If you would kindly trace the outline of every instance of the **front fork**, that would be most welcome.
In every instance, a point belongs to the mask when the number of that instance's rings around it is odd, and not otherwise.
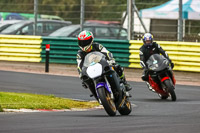
[[[114,98],[112,90],[110,85],[106,77],[107,76],[104,76],[105,82],[101,81],[94,80],[95,85],[96,89],[96,92],[99,99],[99,95],[97,90],[101,87],[107,88],[106,89],[111,95],[112,100]]]
[[[98,92],[97,90],[102,87],[106,89],[106,92],[107,90],[110,94],[111,99],[114,100],[114,96],[110,85],[105,75],[104,78],[105,81],[102,81],[102,79],[94,80],[95,88],[98,100],[100,104],[101,104],[101,103]]]
[[[154,78],[151,78],[150,74],[149,77],[149,82],[146,82],[147,85],[150,91],[161,94],[162,95],[166,95],[167,91],[166,92],[166,88],[163,82],[168,79],[169,79],[169,76],[167,74],[163,74],[161,75],[157,75],[157,77],[153,79]]]
[[[173,78],[172,80],[173,77],[171,78],[166,72],[165,76],[161,77],[159,77],[159,78],[161,82],[161,86],[165,92],[166,91],[168,94],[168,89],[166,85],[164,83],[165,80],[169,80],[174,87],[175,83]],[[173,75],[172,74],[172,76],[173,76]]]
[[[98,79],[94,80],[95,86],[96,87],[96,91],[98,99],[99,99],[99,95],[97,89],[98,89],[101,87],[107,88],[105,89],[110,93],[111,97],[112,100],[115,101],[117,109],[121,103],[122,99],[122,95],[123,91],[122,93],[123,90],[121,90],[119,80],[116,73],[114,72],[110,73],[112,74],[106,75],[105,74],[104,79]],[[117,92],[117,96],[116,98],[116,94]]]

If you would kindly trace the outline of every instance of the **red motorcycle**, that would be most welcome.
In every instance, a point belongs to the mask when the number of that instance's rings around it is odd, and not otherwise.
[[[155,54],[151,55],[149,59],[148,59],[146,63],[148,67],[148,82],[146,82],[147,85],[150,90],[158,94],[161,99],[166,99],[170,96],[172,101],[176,101],[176,94],[174,90],[175,90],[175,86],[176,80],[175,80],[173,72],[169,61],[163,56],[158,54]]]

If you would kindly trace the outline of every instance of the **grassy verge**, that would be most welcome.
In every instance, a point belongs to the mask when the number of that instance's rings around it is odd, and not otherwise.
[[[2,110],[1,105],[0,106],[0,112],[3,112],[3,108]]]
[[[62,98],[56,97],[53,95],[41,95],[24,93],[20,93],[4,92],[0,92],[0,109],[19,109],[23,108],[28,109],[63,109],[80,108],[78,109],[85,108],[90,108],[100,105],[96,102],[88,102],[76,101],[69,99]]]

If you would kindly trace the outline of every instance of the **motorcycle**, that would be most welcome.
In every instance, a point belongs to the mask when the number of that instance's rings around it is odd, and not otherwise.
[[[174,75],[169,61],[168,60],[168,59],[161,55],[157,54],[154,54],[150,56],[146,63],[148,67],[148,82],[146,82],[147,85],[150,90],[158,94],[158,96],[162,99],[166,99],[170,96],[172,101],[176,101],[176,94],[174,90],[175,90],[175,85],[176,81]]]
[[[132,109],[129,99],[130,96],[128,92],[126,92],[124,84],[121,80],[118,75],[115,71],[112,65],[109,65],[105,55],[101,53],[96,51],[97,52],[92,52],[88,54],[85,56],[81,74],[82,74],[81,78],[83,81],[88,87],[92,93],[92,94],[101,105],[102,105],[109,116],[115,116],[117,111],[122,115],[128,115],[131,113]]]

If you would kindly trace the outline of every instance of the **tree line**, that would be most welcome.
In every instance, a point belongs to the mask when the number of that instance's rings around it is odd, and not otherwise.
[[[127,10],[127,0],[85,0],[85,19],[88,20],[88,19],[105,20],[120,21],[123,12]],[[74,23],[79,23],[80,21],[80,8],[81,0],[38,0],[38,14],[54,15],[58,16],[66,20],[71,21]],[[0,3],[0,12],[6,12],[25,13],[34,13],[34,0],[1,0]],[[163,4],[164,3],[168,1],[169,0],[135,0],[136,5],[139,9],[143,9],[152,7]]]

